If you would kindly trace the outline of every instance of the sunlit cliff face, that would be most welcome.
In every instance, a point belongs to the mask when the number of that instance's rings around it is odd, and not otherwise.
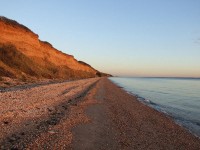
[[[2,51],[2,56],[0,60],[0,64],[1,70],[10,72],[16,77],[21,75],[18,74],[22,74],[25,76],[35,76],[35,74],[39,77],[61,78],[78,77],[76,78],[83,77],[95,77],[97,72],[94,68],[86,64],[78,62],[72,55],[65,54],[58,50],[53,47],[50,43],[41,41],[38,39],[38,35],[34,33],[29,29],[22,25],[12,20],[6,19],[8,18],[0,17],[0,47]],[[28,68],[34,73],[26,72]],[[8,63],[7,58],[9,58],[12,63]],[[14,57],[19,56],[18,59]],[[25,63],[27,65],[21,65]]]

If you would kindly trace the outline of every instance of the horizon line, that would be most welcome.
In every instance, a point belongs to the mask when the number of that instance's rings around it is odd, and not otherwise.
[[[173,79],[177,78],[178,80],[178,78],[181,79],[179,78],[186,79],[200,79],[200,77],[167,77],[157,76],[151,77],[153,76],[112,76],[114,77],[118,77],[131,78],[175,78]]]

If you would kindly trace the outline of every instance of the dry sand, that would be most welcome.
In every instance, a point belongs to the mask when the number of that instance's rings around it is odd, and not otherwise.
[[[173,120],[161,113],[137,101],[135,97],[128,94],[124,91],[105,78],[93,78],[82,80],[42,85],[37,85],[24,87],[12,88],[0,92],[0,149],[74,149],[100,150],[101,149],[131,149],[176,149],[187,150],[200,149],[200,139],[191,134],[183,128],[175,124]]]

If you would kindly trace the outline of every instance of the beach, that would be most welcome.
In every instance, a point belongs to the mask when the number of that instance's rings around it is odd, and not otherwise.
[[[0,141],[1,149],[76,149],[108,149],[112,150],[121,149],[173,149],[198,150],[200,147],[200,139],[191,134],[185,129],[174,122],[173,119],[158,111],[138,101],[137,98],[129,94],[106,78],[93,78],[81,80],[57,83],[30,85],[25,85],[21,87],[9,88],[0,92]]]

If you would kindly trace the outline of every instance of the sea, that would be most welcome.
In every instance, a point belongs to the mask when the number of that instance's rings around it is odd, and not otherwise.
[[[194,78],[150,78],[142,77],[144,78],[136,77],[132,78],[118,77],[111,77],[110,80],[116,84],[121,87],[130,94],[136,96],[139,101],[161,112],[174,119],[176,123],[186,128],[190,132],[196,136],[200,138],[200,79]]]

